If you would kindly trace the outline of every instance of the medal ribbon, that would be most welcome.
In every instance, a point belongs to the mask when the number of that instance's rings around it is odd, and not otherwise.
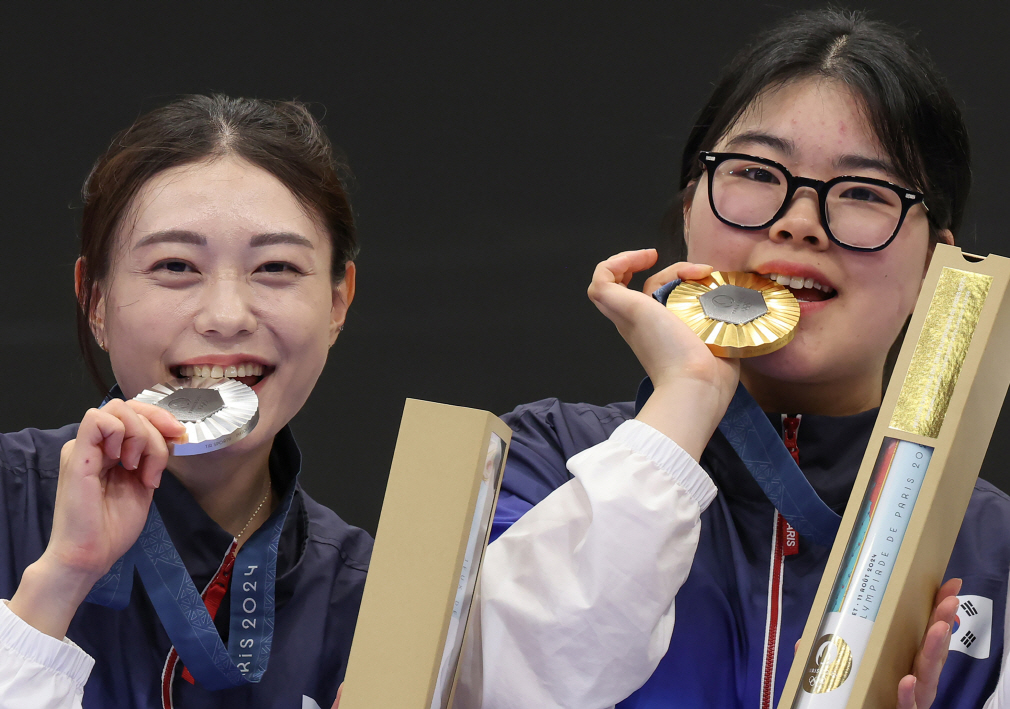
[[[728,408],[718,427],[751,475],[777,510],[799,534],[821,546],[831,546],[840,523],[840,516],[822,501],[784,445],[781,437],[760,407],[740,383]],[[636,404],[637,412],[653,392],[653,384],[647,377],[640,386]],[[664,305],[670,293],[682,281],[678,279],[659,288],[652,296]]]
[[[133,570],[137,571],[158,616],[184,664],[196,680],[207,690],[219,690],[259,682],[268,664],[272,640],[275,606],[274,589],[279,538],[295,492],[293,485],[280,509],[267,524],[257,530],[239,551],[232,576],[232,591],[229,642],[226,648],[205,605],[167,531],[156,505],[152,503],[144,529],[134,545],[93,588],[86,601],[119,610],[128,606],[132,590]]]
[[[821,500],[785,447],[778,433],[765,414],[741,383],[718,427],[760,487],[775,507],[799,534],[822,546],[831,546],[840,523],[840,516]]]

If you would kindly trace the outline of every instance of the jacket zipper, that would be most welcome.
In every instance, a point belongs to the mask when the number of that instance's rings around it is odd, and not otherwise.
[[[781,625],[782,595],[782,580],[785,557],[798,553],[798,537],[795,531],[776,509],[773,523],[766,619],[760,705],[760,709],[772,709]],[[782,415],[783,442],[795,461],[799,464],[799,452],[797,434],[801,419],[800,415],[792,416]]]

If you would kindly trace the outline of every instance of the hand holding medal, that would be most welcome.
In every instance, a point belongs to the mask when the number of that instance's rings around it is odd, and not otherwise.
[[[132,545],[145,525],[154,490],[158,487],[169,456],[167,443],[185,436],[184,426],[165,410],[143,403],[112,398],[104,407],[91,409],[84,415],[75,437],[62,447],[52,530],[49,542],[41,558],[25,570],[19,590],[8,604],[15,613],[35,627],[56,638],[63,638],[78,607],[92,586]]]
[[[703,264],[683,263],[674,264],[653,275],[646,281],[643,292],[628,286],[634,274],[654,266],[658,256],[655,249],[645,249],[617,254],[597,265],[588,295],[601,312],[613,322],[649,376],[656,392],[643,407],[636,418],[671,438],[687,452],[697,459],[725,412],[739,382],[739,360],[715,357],[691,330],[649,295],[660,285],[676,279],[704,279],[712,273],[711,267]]]
[[[244,438],[258,422],[258,399],[251,388],[234,379],[199,379],[175,380],[154,386],[129,401],[113,399],[102,408],[89,411],[83,419],[76,438],[64,447],[51,541],[41,562],[26,578],[29,586],[36,576],[62,579],[60,594],[54,594],[49,583],[45,595],[52,602],[35,610],[17,605],[27,594],[13,601],[22,618],[38,618],[36,626],[55,637],[63,637],[72,616],[94,582],[130,549],[147,521],[153,490],[158,486],[169,455],[192,455],[220,449]]]

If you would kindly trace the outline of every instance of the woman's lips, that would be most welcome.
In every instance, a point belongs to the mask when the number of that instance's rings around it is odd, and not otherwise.
[[[800,300],[799,302],[801,317],[806,317],[822,310],[830,304],[835,299],[831,299],[816,301],[806,301]]]
[[[798,301],[803,302],[820,302],[831,299],[835,296],[834,292],[829,293],[813,288],[803,288],[797,289],[789,288]]]

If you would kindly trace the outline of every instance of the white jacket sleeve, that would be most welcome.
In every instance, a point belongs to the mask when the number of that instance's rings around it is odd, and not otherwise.
[[[689,573],[698,543],[701,513],[716,495],[716,487],[697,463],[670,439],[642,422],[630,421],[621,425],[609,439],[569,459],[568,468],[575,477],[546,497],[487,548],[483,565],[478,618],[472,633],[482,677],[464,678],[458,706],[477,706],[476,697],[482,695],[482,709],[602,709],[624,699],[648,679],[667,650],[674,625],[674,598]]]
[[[37,630],[12,612],[5,602],[0,602],[0,707],[7,709],[78,709],[82,706],[83,690],[95,661],[68,638],[60,641]]]

